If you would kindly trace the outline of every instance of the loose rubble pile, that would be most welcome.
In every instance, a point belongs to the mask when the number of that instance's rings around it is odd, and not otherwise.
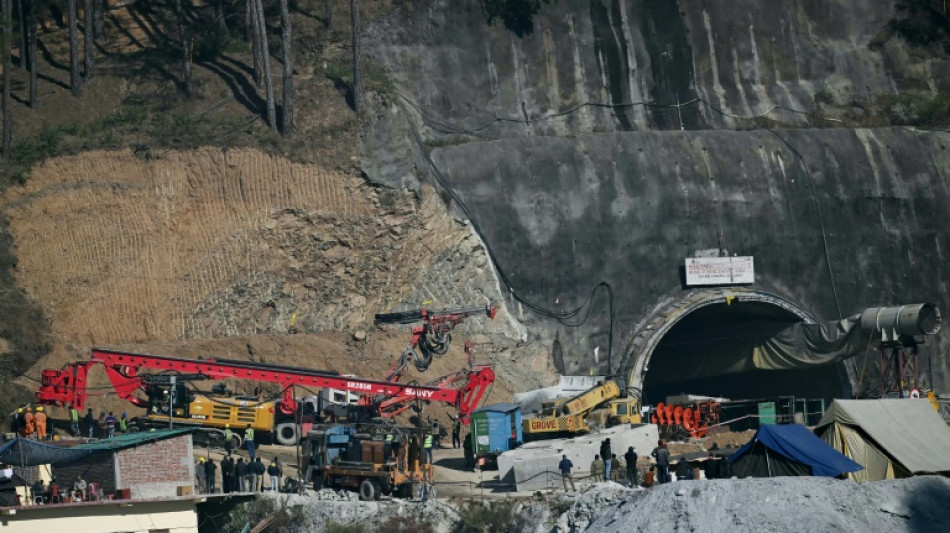
[[[483,501],[443,501],[422,503],[404,501],[358,502],[355,494],[325,490],[305,496],[277,495],[287,507],[302,506],[300,531],[321,531],[338,524],[360,524],[367,532],[385,530],[390,525],[409,522],[440,532],[458,531],[476,525],[499,531],[620,533],[633,531],[668,532],[704,531],[712,533],[814,531],[856,532],[885,531],[892,533],[948,530],[950,523],[946,509],[950,508],[950,480],[935,475],[907,479],[859,484],[854,482],[824,478],[796,477],[677,482],[648,489],[630,488],[611,482],[597,484],[578,494],[555,493],[519,498],[494,498]]]

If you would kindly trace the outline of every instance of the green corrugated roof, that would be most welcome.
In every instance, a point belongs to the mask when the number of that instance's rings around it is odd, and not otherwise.
[[[151,442],[194,432],[195,428],[180,428],[182,429],[160,430],[148,431],[119,434],[112,438],[103,439],[74,446],[72,449],[91,450],[118,450],[132,447]]]

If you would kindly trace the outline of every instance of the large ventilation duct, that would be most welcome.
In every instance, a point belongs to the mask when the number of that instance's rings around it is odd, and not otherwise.
[[[894,307],[867,308],[860,316],[860,327],[867,332],[880,332],[882,342],[893,342],[901,338],[932,335],[939,331],[941,324],[941,316],[939,310],[932,304],[924,303]]]
[[[694,342],[688,350],[681,350],[676,356],[676,380],[685,380],[755,371],[798,370],[834,364],[866,352],[870,344],[875,340],[896,341],[934,334],[940,329],[940,311],[931,304],[914,304],[895,307],[870,308],[861,313],[836,322],[820,324],[793,323],[766,337],[739,337],[711,353],[705,349],[702,342]]]

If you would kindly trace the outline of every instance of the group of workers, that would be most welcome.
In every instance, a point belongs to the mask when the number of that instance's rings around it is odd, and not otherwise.
[[[657,446],[650,454],[656,460],[643,477],[642,481],[637,467],[638,455],[631,445],[621,459],[611,452],[609,438],[601,442],[600,453],[595,455],[590,467],[590,477],[596,482],[608,480],[626,484],[632,487],[640,485],[649,487],[656,483],[669,483],[672,479],[670,453],[664,440],[659,440]],[[692,463],[685,458],[680,458],[673,466],[676,480],[700,479],[704,476],[708,479],[727,478],[731,476],[729,463],[721,459],[711,450],[708,457],[701,462]],[[567,455],[563,455],[558,466],[565,491],[569,490],[576,490],[572,473],[574,466]]]
[[[24,438],[43,440],[50,438],[47,430],[49,421],[44,406],[36,406],[35,412],[32,406],[28,405],[17,409],[11,422],[11,431]]]
[[[124,411],[119,418],[112,412],[101,411],[98,418],[93,414],[93,409],[89,408],[85,416],[81,417],[79,411],[72,405],[68,405],[67,410],[71,434],[76,437],[85,436],[89,438],[113,438],[117,432],[124,433],[129,431],[129,419]],[[10,426],[10,431],[24,438],[43,440],[52,439],[52,423],[47,414],[44,406],[36,406],[27,405],[17,409],[12,418]],[[84,431],[80,431],[80,421],[85,425]]]
[[[245,492],[261,492],[267,490],[280,491],[280,479],[283,473],[282,466],[278,458],[274,458],[266,468],[260,457],[246,458],[238,456],[237,458],[228,455],[220,460],[221,479],[220,492],[226,493]],[[212,494],[219,491],[216,477],[219,466],[209,457],[200,457],[195,466],[196,481],[199,492],[203,494]],[[269,488],[264,474],[270,478]]]

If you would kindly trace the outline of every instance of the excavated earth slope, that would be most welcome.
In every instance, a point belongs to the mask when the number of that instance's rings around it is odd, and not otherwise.
[[[373,313],[425,305],[434,308],[480,305],[502,300],[480,243],[467,225],[452,218],[430,188],[416,193],[369,187],[361,179],[314,165],[298,164],[251,149],[225,150],[210,148],[191,151],[167,151],[143,160],[131,151],[95,152],[54,159],[35,169],[27,185],[6,190],[0,201],[16,246],[18,282],[49,319],[52,350],[20,383],[30,388],[41,370],[86,357],[90,346],[120,346],[130,350],[169,355],[243,357],[278,363],[328,368],[379,379],[408,341],[408,327],[374,330]],[[553,377],[546,355],[529,346],[516,347],[520,334],[502,308],[497,319],[472,318],[457,330],[456,339],[476,339],[481,360],[499,361],[502,385],[496,400],[506,400],[515,384],[548,383]],[[458,349],[418,379],[425,380],[463,367],[464,359]],[[367,340],[353,341],[353,333],[370,330]]]

